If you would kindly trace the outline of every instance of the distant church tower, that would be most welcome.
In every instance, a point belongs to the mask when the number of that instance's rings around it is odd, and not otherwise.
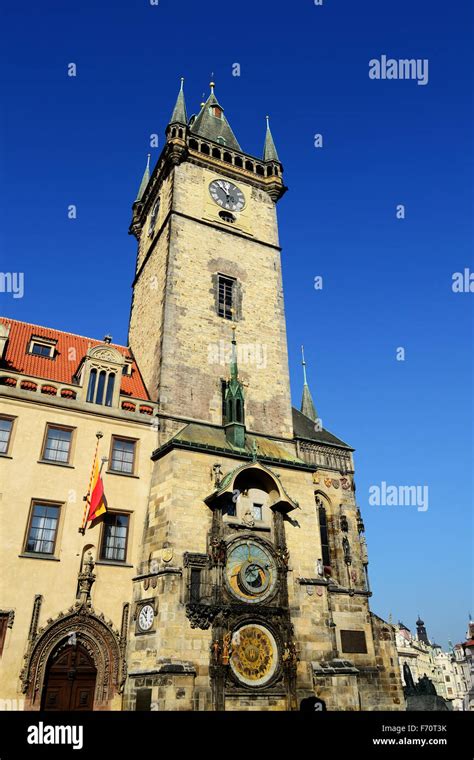
[[[403,697],[394,641],[394,627],[369,612],[368,561],[363,522],[355,500],[354,470],[351,447],[320,426],[305,373],[301,412],[291,406],[276,204],[284,193],[283,172],[268,122],[261,159],[242,151],[211,84],[211,93],[197,115],[188,118],[182,84],[166,133],[166,143],[151,174],[148,162],[134,205],[130,231],[139,241],[128,341],[149,392],[159,405],[156,449],[151,453],[152,467],[148,511],[142,539],[142,560],[135,576],[128,648],[128,670],[124,709],[193,710],[297,710],[304,699],[322,698],[330,709],[403,709]]]
[[[424,621],[419,617],[416,622],[417,634],[418,640],[428,645],[430,644],[427,633]]]

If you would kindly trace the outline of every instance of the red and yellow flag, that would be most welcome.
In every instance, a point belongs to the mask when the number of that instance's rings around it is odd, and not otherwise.
[[[104,487],[101,474],[101,469],[99,469],[98,458],[96,453],[93,466],[89,500],[89,509],[87,519],[87,521],[92,521],[94,520],[107,511],[107,503],[104,491]]]

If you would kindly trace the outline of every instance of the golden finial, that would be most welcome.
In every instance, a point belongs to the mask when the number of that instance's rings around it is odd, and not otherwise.
[[[213,79],[214,81],[214,72],[212,72],[211,75],[211,79],[210,83],[211,93],[214,94],[215,81],[214,83]]]

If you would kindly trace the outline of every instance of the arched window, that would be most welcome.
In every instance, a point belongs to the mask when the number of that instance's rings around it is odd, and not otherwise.
[[[96,396],[95,403],[99,404],[103,404],[103,399],[106,377],[106,373],[103,369],[99,374],[99,378],[97,386],[97,392]]]
[[[201,146],[201,152],[204,154],[209,155],[210,151],[209,147],[206,143],[202,143]]]
[[[322,561],[324,566],[330,566],[331,562],[330,555],[328,531],[327,516],[326,509],[319,497],[316,497],[316,501],[318,512],[320,534],[322,555]]]
[[[115,378],[115,373],[111,372],[108,377],[106,393],[105,404],[107,406],[111,406],[112,404],[114,388]]]
[[[254,171],[254,166],[252,162],[250,161],[246,161],[245,164],[245,169],[252,172]]]
[[[213,148],[212,151],[212,157],[219,159],[221,159],[221,152],[219,149],[215,148]]]
[[[199,146],[197,141],[193,139],[190,139],[189,142],[189,146],[191,149],[198,150]]]
[[[236,167],[243,168],[243,161],[241,157],[235,156],[234,160],[234,164]]]
[[[96,383],[97,375],[97,371],[94,367],[90,373],[88,386],[87,397],[87,402],[92,402],[94,399]]]

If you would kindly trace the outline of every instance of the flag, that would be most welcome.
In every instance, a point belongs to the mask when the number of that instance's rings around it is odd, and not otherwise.
[[[87,517],[87,521],[92,521],[94,520],[107,511],[107,503],[104,491],[104,487],[101,474],[101,469],[99,469],[97,451],[94,460],[91,481],[88,503],[89,501],[89,509]]]

